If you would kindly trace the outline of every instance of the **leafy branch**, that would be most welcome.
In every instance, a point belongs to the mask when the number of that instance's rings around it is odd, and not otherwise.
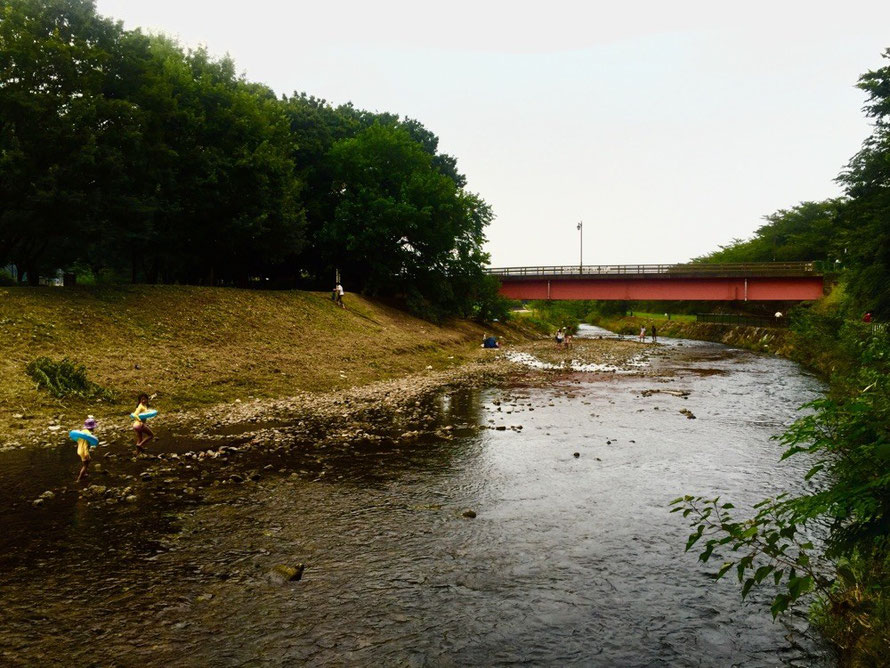
[[[711,576],[717,581],[735,567],[743,598],[747,597],[754,587],[770,577],[776,587],[784,586],[773,598],[771,609],[774,618],[806,594],[816,589],[829,596],[832,580],[824,576],[828,566],[822,560],[814,556],[814,544],[802,535],[797,525],[789,516],[789,507],[783,494],[774,499],[766,499],[755,506],[757,513],[752,519],[736,521],[730,512],[735,506],[731,503],[721,503],[719,497],[684,496],[671,501],[672,513],[682,512],[694,529],[686,543],[687,553],[697,544],[705,545],[699,554],[699,560],[705,562],[722,560],[721,568]]]

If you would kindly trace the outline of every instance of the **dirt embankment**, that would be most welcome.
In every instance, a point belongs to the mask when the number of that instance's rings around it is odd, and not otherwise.
[[[647,319],[634,317],[604,317],[592,323],[612,331],[628,335],[636,335],[644,324],[647,328],[647,337],[651,331],[651,325],[655,324],[659,336],[702,340],[722,343],[740,348],[790,357],[793,351],[792,333],[786,329],[723,324],[658,320],[653,323]]]
[[[333,393],[387,379],[446,371],[487,356],[479,346],[484,333],[493,333],[507,346],[537,337],[532,330],[513,325],[485,326],[462,320],[438,327],[378,302],[347,293],[345,310],[336,307],[325,294],[293,291],[271,292],[177,286],[131,286],[108,288],[0,288],[0,445],[56,443],[66,430],[79,426],[87,413],[96,415],[103,427],[125,429],[138,392],[154,394],[153,406],[174,419],[211,407],[277,399],[304,393]],[[58,400],[37,389],[24,370],[29,362],[40,356],[67,357],[86,366],[90,380],[116,392],[117,401]]]

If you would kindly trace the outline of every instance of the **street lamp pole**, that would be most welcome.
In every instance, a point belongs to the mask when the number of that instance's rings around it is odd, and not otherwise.
[[[579,273],[583,273],[583,221],[579,221],[576,228],[579,232],[579,244],[580,248],[579,269]]]

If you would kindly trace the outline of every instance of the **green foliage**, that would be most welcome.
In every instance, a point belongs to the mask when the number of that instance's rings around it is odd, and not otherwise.
[[[37,389],[46,389],[53,397],[62,398],[73,396],[85,399],[95,399],[112,401],[116,398],[113,392],[102,387],[88,379],[85,365],[79,365],[67,358],[57,362],[47,357],[40,357],[27,364],[26,373],[35,381]]]
[[[825,593],[832,582],[821,575],[825,565],[814,558],[814,546],[802,533],[788,510],[788,500],[781,495],[775,499],[767,499],[756,505],[757,512],[751,519],[736,521],[730,511],[735,507],[730,503],[721,503],[719,497],[710,499],[702,497],[684,496],[672,501],[672,512],[681,512],[694,529],[687,541],[685,550],[689,551],[697,544],[703,545],[698,559],[703,562],[715,561],[721,563],[719,570],[712,575],[716,581],[733,569],[741,587],[742,598],[746,598],[753,588],[766,580],[780,590],[774,596],[770,608],[774,618],[816,587]]]
[[[855,553],[849,558],[838,559],[836,570],[837,576],[829,597],[824,597],[816,601],[812,610],[813,621],[839,650],[839,665],[885,665],[890,635],[890,598],[885,593],[890,590],[890,562],[876,563]]]
[[[588,320],[588,316],[594,308],[595,302],[587,300],[573,300],[559,301],[552,300],[548,301],[530,301],[527,306],[534,314],[535,318],[548,324],[551,330],[563,327],[572,332],[576,331],[579,324]]]
[[[480,322],[486,323],[494,321],[505,321],[511,318],[511,309],[518,303],[503,297],[499,294],[500,283],[495,277],[485,276],[475,283],[475,290],[471,295],[473,312],[471,317]]]
[[[766,224],[757,229],[753,237],[747,241],[738,239],[716,251],[696,259],[700,262],[733,263],[750,262],[832,260],[843,254],[843,249],[838,247],[839,242],[836,238],[836,225],[842,201],[835,199],[819,202],[804,202],[790,209],[783,209],[765,217]]]
[[[466,295],[486,280],[481,270],[488,257],[482,250],[483,230],[492,217],[489,207],[477,196],[459,190],[453,179],[441,173],[433,163],[433,159],[406,129],[375,123],[353,137],[336,142],[328,154],[333,181],[339,186],[332,218],[321,227],[318,237],[322,250],[339,259],[337,264],[370,294],[403,295],[409,305],[428,303],[447,312],[465,312],[470,307]]]
[[[279,99],[268,87],[246,80],[229,57],[214,59],[205,48],[186,50],[171,39],[124,30],[122,25],[98,16],[92,0],[9,0],[0,6],[0,225],[0,266],[13,262],[31,282],[61,267],[97,282],[123,277],[136,281],[225,285],[287,285],[330,289],[337,268],[347,290],[396,298],[433,318],[492,310],[484,283],[484,229],[493,217],[482,198],[466,190],[454,157],[438,152],[438,138],[416,120],[340,106],[300,94]]]
[[[554,325],[545,320],[540,319],[534,315],[526,314],[522,314],[522,322],[526,323],[542,334],[552,334],[554,329]]]
[[[849,267],[848,290],[864,309],[886,317],[890,316],[890,213],[890,65],[862,75],[858,85],[869,97],[864,111],[873,122],[872,135],[865,141],[862,148],[852,159],[838,179],[845,186],[848,202],[841,212],[840,223],[840,242],[847,251],[845,262]],[[890,48],[884,52],[884,58],[890,60]]]
[[[590,300],[588,303],[589,307],[584,320],[593,320],[599,317],[606,316],[622,316],[630,310],[632,302],[624,301],[606,301]]]

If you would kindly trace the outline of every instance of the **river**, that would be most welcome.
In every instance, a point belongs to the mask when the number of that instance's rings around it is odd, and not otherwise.
[[[703,342],[664,340],[649,355],[643,373],[566,373],[547,383],[457,392],[436,398],[435,419],[454,436],[407,442],[388,440],[321,451],[308,447],[256,460],[257,482],[212,485],[188,466],[170,474],[166,487],[195,484],[188,494],[166,494],[163,479],[145,483],[158,491],[139,504],[91,503],[63,490],[37,510],[19,499],[49,488],[76,472],[71,447],[0,453],[0,664],[13,665],[64,663],[71,665],[469,665],[716,666],[831,665],[829,656],[812,637],[802,613],[774,623],[758,597],[744,604],[732,577],[713,584],[693,554],[683,553],[688,527],[667,505],[680,494],[720,495],[742,509],[779,490],[798,489],[807,461],[778,462],[782,447],[772,440],[822,388],[817,380],[786,360]],[[302,581],[283,584],[267,576],[274,564],[307,564]],[[584,326],[582,336],[609,335]]]

